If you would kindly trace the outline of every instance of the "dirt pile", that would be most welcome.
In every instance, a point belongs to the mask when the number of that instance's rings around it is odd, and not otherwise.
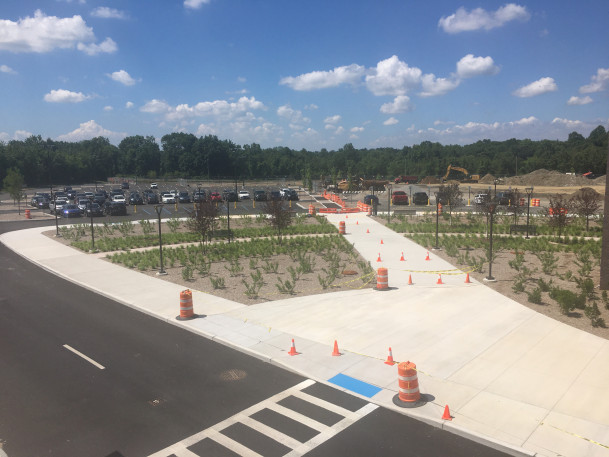
[[[478,182],[482,184],[493,184],[495,179],[497,179],[491,174],[487,174],[481,178]]]
[[[525,175],[513,177],[505,178],[502,183],[508,185],[515,187],[532,186],[572,187],[579,186],[602,185],[605,183],[605,176],[591,180],[580,175],[572,175],[544,169],[539,169]]]

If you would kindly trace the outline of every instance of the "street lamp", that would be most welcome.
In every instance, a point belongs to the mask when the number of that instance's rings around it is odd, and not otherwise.
[[[488,205],[488,210],[490,217],[490,221],[489,244],[489,270],[488,277],[484,278],[485,281],[493,282],[496,281],[492,274],[493,237],[493,216],[495,212],[496,208],[496,204],[497,203],[493,202]]]
[[[95,250],[94,228],[93,223],[93,219],[92,202],[88,202],[87,206],[88,206],[90,214],[90,222],[91,232],[92,246],[91,251],[94,252]]]
[[[387,186],[388,198],[388,204],[387,209],[388,207],[387,216],[387,222],[390,223],[391,205],[392,187],[393,186],[389,185]]]
[[[497,191],[497,185],[500,181],[499,179],[495,179],[494,182],[494,196],[496,199]]]
[[[60,237],[61,236],[59,232],[58,223],[57,204],[57,193],[55,193],[54,206],[55,223],[56,227],[56,237]]]
[[[526,235],[525,239],[529,239],[529,227],[530,207],[531,197],[534,189],[532,186],[530,187],[525,188],[525,192],[526,192],[528,197],[527,212],[527,222]]]
[[[230,202],[229,193],[227,193],[226,196],[227,219],[227,220],[228,240],[229,245],[231,241],[230,219]]]
[[[439,192],[435,192],[436,206],[436,224],[435,245],[435,250],[439,250],[438,234],[439,228]]]
[[[159,242],[160,264],[160,269],[157,275],[167,275],[167,273],[164,269],[163,262],[162,237],[161,232],[161,216],[163,209],[163,204],[159,205],[154,206],[156,212],[158,216],[158,222]]]

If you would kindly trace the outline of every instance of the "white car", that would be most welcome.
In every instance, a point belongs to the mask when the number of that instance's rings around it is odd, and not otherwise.
[[[119,194],[112,196],[112,201],[126,204],[126,200],[124,196]]]
[[[243,200],[250,199],[250,195],[248,191],[244,190],[240,190],[238,193],[239,200]]]
[[[176,200],[174,195],[170,193],[163,193],[161,199],[163,204],[167,203],[168,204],[172,204],[176,203]]]
[[[158,184],[155,182],[154,182],[150,184],[150,189],[158,189]]]

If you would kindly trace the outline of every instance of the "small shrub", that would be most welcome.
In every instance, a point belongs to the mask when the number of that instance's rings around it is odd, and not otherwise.
[[[521,293],[525,291],[525,279],[523,278],[516,278],[513,285],[512,286],[512,291],[515,293]]]
[[[276,286],[280,293],[285,294],[293,295],[295,292],[295,281],[291,281],[287,279],[285,281],[280,278],[277,278],[278,282],[277,281]]]
[[[238,258],[234,258],[229,261],[229,266],[225,265],[224,268],[229,272],[231,277],[234,277],[240,274],[243,270],[243,268],[239,262]]]
[[[584,310],[584,314],[589,318],[593,327],[605,327],[604,319],[600,317],[601,315],[600,311],[595,301],[593,301],[590,305],[586,306]]]
[[[182,269],[182,278],[186,281],[191,281],[193,278],[193,270],[191,266],[189,264]]]
[[[558,288],[553,288],[550,292],[550,297],[556,301],[559,305],[561,313],[567,315],[571,312],[577,307],[578,308],[583,309],[585,302],[585,297],[578,295],[571,291],[565,289],[561,289],[557,287]]]
[[[542,302],[542,292],[540,287],[536,287],[532,292],[527,292],[528,301],[535,304],[541,304]]]
[[[180,227],[182,222],[177,218],[173,217],[165,221],[167,225],[168,226],[171,233],[176,233],[177,231]]]
[[[534,253],[542,264],[542,270],[544,274],[549,275],[554,274],[558,263],[558,258],[554,252],[550,251],[545,251],[541,252]]]
[[[225,288],[225,281],[223,277],[216,277],[210,276],[210,281],[214,289],[221,289]]]
[[[141,220],[140,223],[140,227],[141,227],[144,234],[145,235],[150,235],[154,230],[154,223],[147,220]]]

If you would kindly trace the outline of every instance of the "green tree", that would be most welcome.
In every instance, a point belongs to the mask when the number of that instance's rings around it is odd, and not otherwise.
[[[7,174],[3,181],[3,185],[10,195],[12,199],[20,204],[22,196],[22,191],[24,183],[24,177],[17,169],[12,168],[7,171]]]

